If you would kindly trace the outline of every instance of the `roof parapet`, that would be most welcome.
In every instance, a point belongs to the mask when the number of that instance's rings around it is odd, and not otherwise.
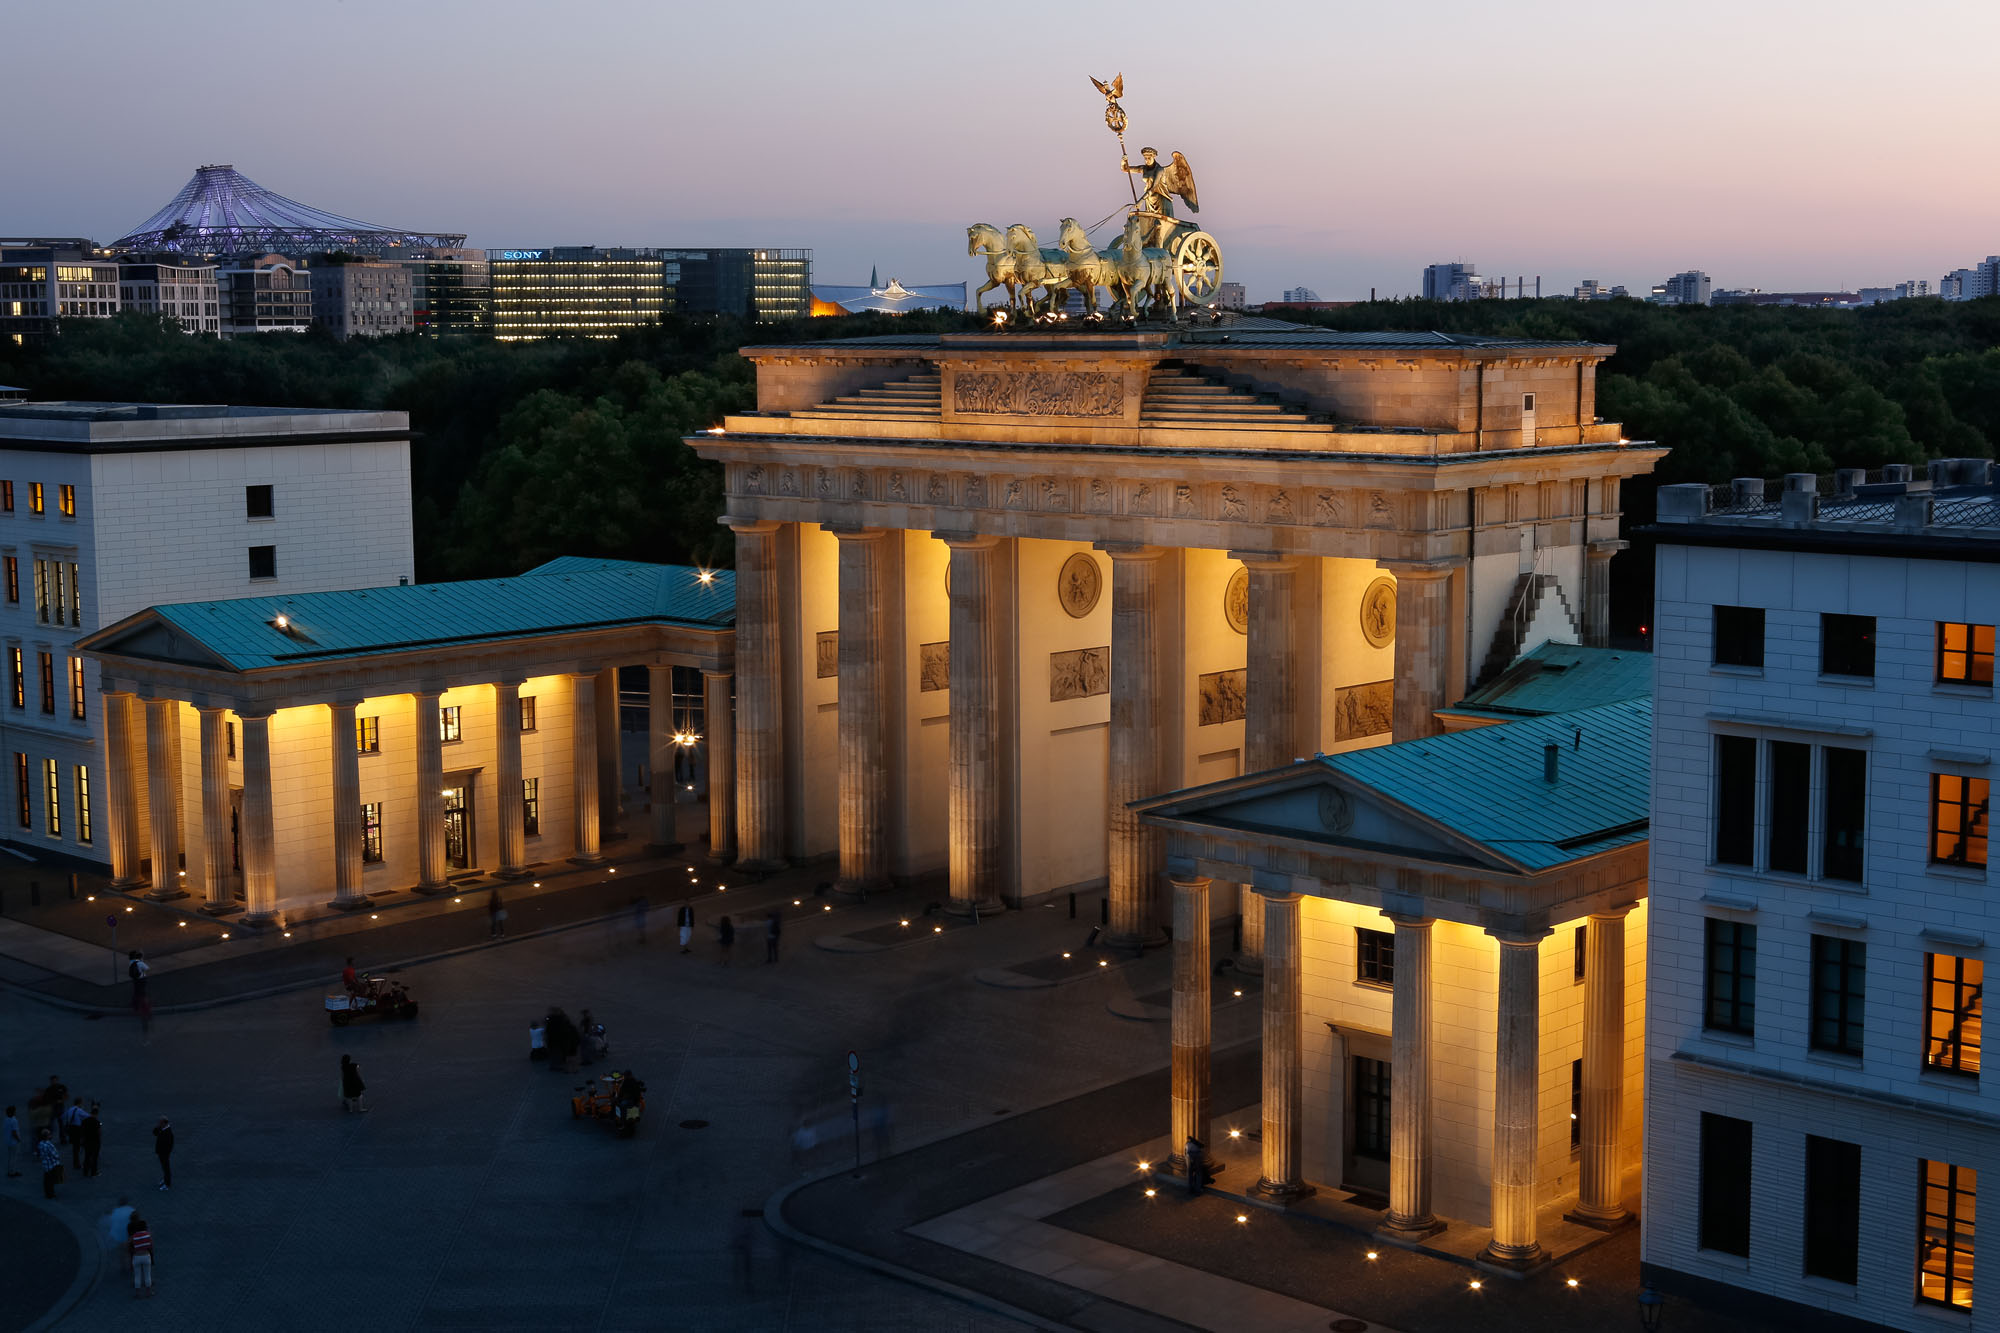
[[[2000,492],[1992,460],[1969,458],[1931,460],[1921,481],[1910,464],[1890,464],[1873,474],[1859,468],[1841,468],[1829,474],[1788,473],[1779,481],[1743,476],[1717,487],[1691,482],[1661,487],[1657,499],[1657,521],[1662,524],[1718,523],[1745,526],[1956,535],[2000,535]]]

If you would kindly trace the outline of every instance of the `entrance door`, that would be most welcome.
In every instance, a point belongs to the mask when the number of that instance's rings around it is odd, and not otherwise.
[[[1389,1186],[1391,1115],[1391,1062],[1356,1055],[1351,1061],[1350,1084],[1352,1091],[1352,1144],[1345,1182],[1351,1186],[1386,1193]]]
[[[474,864],[471,795],[469,784],[444,788],[444,809],[446,853],[448,866],[454,869],[468,869]]]

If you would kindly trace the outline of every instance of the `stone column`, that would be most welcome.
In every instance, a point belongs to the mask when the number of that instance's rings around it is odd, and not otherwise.
[[[246,903],[245,922],[263,925],[277,920],[275,865],[275,841],[269,729],[270,714],[238,712],[244,785],[240,834]]]
[[[1630,545],[1624,540],[1600,540],[1590,542],[1587,548],[1585,575],[1583,641],[1588,646],[1607,647],[1610,631],[1610,596],[1609,565],[1615,555]]]
[[[418,892],[439,892],[446,886],[447,877],[444,814],[441,718],[438,704],[440,691],[418,691],[413,693],[416,741],[416,773],[419,855]]]
[[[1165,728],[1168,701],[1162,697],[1162,668],[1158,610],[1162,547],[1102,543],[1113,564],[1108,799],[1109,947],[1134,950],[1162,942],[1158,888],[1164,865],[1161,832],[1143,823],[1128,804],[1167,791]]]
[[[1238,904],[1240,923],[1240,944],[1236,961],[1237,969],[1251,976],[1261,975],[1263,968],[1264,932],[1264,915],[1261,902],[1247,884],[1238,884],[1234,886]]]
[[[106,690],[102,694],[105,725],[105,779],[108,838],[112,864],[112,887],[121,889],[133,887],[140,882],[139,826],[136,777],[132,763],[132,707],[135,697],[127,692]]]
[[[707,765],[710,860],[726,860],[735,854],[736,779],[734,757],[736,726],[732,701],[732,672],[704,670],[704,742],[707,748]]]
[[[1297,893],[1265,893],[1264,899],[1264,990],[1262,1047],[1262,1176],[1252,1190],[1256,1195],[1281,1202],[1295,1200],[1313,1192],[1302,1178],[1302,951],[1300,897]]]
[[[498,828],[499,874],[506,878],[521,878],[525,872],[525,817],[523,789],[521,714],[518,681],[500,681],[493,684],[496,725],[495,781]]]
[[[1184,1172],[1186,1140],[1193,1137],[1207,1147],[1210,1129],[1211,983],[1208,878],[1194,876],[1173,878],[1173,948],[1171,1046],[1171,1125],[1168,1164]]]
[[[1248,553],[1239,555],[1249,573],[1244,772],[1251,773],[1281,767],[1318,749],[1313,743],[1300,747],[1303,740],[1298,637],[1294,603],[1294,583],[1301,563],[1298,557]]]
[[[1580,1120],[1580,1182],[1578,1206],[1571,1217],[1588,1225],[1607,1228],[1624,1222],[1628,1215],[1622,1205],[1620,1137],[1624,1067],[1625,967],[1624,939],[1626,911],[1590,915],[1585,935],[1584,1026]]]
[[[1391,1154],[1390,1201],[1382,1229],[1405,1238],[1423,1237],[1441,1229],[1431,1210],[1431,1181],[1434,1156],[1430,1091],[1432,918],[1394,914],[1394,960],[1392,1018]]]
[[[651,787],[649,802],[651,850],[672,852],[680,849],[676,824],[675,777],[678,746],[675,741],[676,730],[673,713],[673,666],[669,664],[648,664],[648,759]]]
[[[771,521],[728,522],[736,536],[736,617],[735,644],[737,681],[736,764],[738,866],[746,871],[771,871],[785,865],[785,789],[782,698],[782,652],[778,581],[778,523]]]
[[[1451,645],[1451,581],[1459,562],[1439,563],[1381,562],[1397,581],[1393,739],[1398,742],[1438,734],[1443,728],[1434,715],[1436,710],[1454,701],[1457,692],[1452,676]]]
[[[151,890],[147,896],[157,900],[170,900],[188,896],[180,884],[179,868],[180,831],[177,825],[175,789],[181,777],[176,766],[177,748],[174,743],[178,722],[179,700],[151,698],[146,700],[146,724],[149,810],[152,853]]]
[[[200,743],[200,769],[202,789],[203,883],[205,902],[201,910],[214,916],[238,911],[231,886],[230,795],[228,760],[228,725],[224,709],[207,707],[199,709]]]
[[[572,691],[572,772],[573,860],[580,863],[590,863],[600,860],[600,805],[597,789],[599,770],[597,755],[598,729],[596,718],[600,701],[597,697],[597,676],[593,673],[575,673],[570,676]]]
[[[1539,1050],[1539,946],[1547,930],[1519,934],[1489,930],[1499,944],[1497,1000],[1495,1090],[1491,1198],[1493,1236],[1484,1257],[1494,1262],[1523,1267],[1538,1261],[1542,1253],[1536,1237],[1535,1179],[1537,1162]]]
[[[886,733],[888,724],[885,571],[888,533],[878,529],[834,529],[838,542],[838,619],[839,889],[860,895],[886,884],[889,811]]]
[[[1000,912],[1001,817],[999,676],[992,599],[998,538],[991,535],[937,534],[950,548],[948,815],[950,910],[959,915]]]
[[[356,703],[334,702],[328,705],[331,720],[330,755],[332,764],[333,838],[333,862],[336,897],[329,905],[342,910],[358,910],[369,905],[363,886],[364,829],[360,795],[359,754],[356,741]]]
[[[622,835],[622,755],[620,686],[617,668],[611,667],[598,671],[596,687],[596,756],[597,760],[600,842],[615,839]]]

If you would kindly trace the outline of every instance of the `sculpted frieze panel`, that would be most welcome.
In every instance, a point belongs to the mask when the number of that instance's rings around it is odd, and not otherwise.
[[[926,499],[932,504],[942,504],[947,502],[949,491],[948,480],[944,474],[934,473],[929,476],[926,489]]]
[[[744,488],[746,493],[753,495],[764,495],[766,483],[764,466],[760,464],[752,464],[744,474]]]
[[[1279,488],[1271,493],[1265,504],[1265,518],[1267,522],[1289,524],[1295,520],[1295,513],[1292,499],[1289,490]]]
[[[1172,500],[1173,517],[1198,517],[1199,509],[1192,485],[1185,483],[1179,483],[1174,486]]]
[[[787,468],[780,473],[779,492],[781,496],[798,496],[800,492],[800,486],[799,475],[795,469]]]
[[[1042,478],[1039,487],[1039,506],[1042,510],[1052,512],[1068,512],[1072,507],[1068,487],[1057,479]]]
[[[1221,487],[1220,498],[1219,517],[1225,521],[1242,521],[1247,515],[1247,504],[1239,488],[1231,483]]]
[[[1157,488],[1151,483],[1140,482],[1133,485],[1128,512],[1136,515],[1157,516],[1159,502]]]
[[[896,501],[902,501],[908,499],[908,490],[905,475],[900,472],[892,472],[889,477],[888,492],[889,498]]]
[[[847,491],[848,499],[868,499],[868,475],[865,471],[855,470],[849,473]]]
[[[1018,372],[960,371],[954,376],[953,409],[955,413],[1027,416],[1108,417],[1122,415],[1124,402],[1123,375],[1096,372],[1050,371]]]
[[[1315,498],[1314,521],[1315,526],[1345,526],[1347,505],[1344,493],[1337,491],[1320,491]]]
[[[968,508],[985,508],[987,503],[987,490],[986,479],[982,476],[973,476],[966,481],[964,505]]]
[[[1026,507],[1026,495],[1025,484],[1022,479],[1014,478],[1007,481],[1004,489],[1003,506],[1009,509],[1019,509]]]
[[[1089,512],[1101,514],[1111,512],[1111,495],[1109,486],[1103,479],[1092,478],[1088,484],[1088,496],[1085,504]]]
[[[1108,693],[1109,646],[1051,652],[1049,659],[1049,702],[1058,702]]]

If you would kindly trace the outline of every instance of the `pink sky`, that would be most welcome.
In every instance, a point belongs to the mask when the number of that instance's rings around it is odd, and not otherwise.
[[[1944,0],[1694,3],[1173,3],[1082,5],[526,3],[522,0],[352,0],[304,7],[187,0],[169,10],[122,0],[78,0],[13,16],[8,77],[0,86],[0,121],[18,129],[0,145],[0,233],[117,236],[157,209],[202,162],[229,162],[265,186],[320,207],[392,226],[468,232],[472,244],[810,245],[821,281],[864,282],[871,265],[913,284],[979,276],[963,249],[966,224],[1026,222],[1049,240],[1063,215],[1094,221],[1127,197],[1090,75],[1126,74],[1129,141],[1187,154],[1231,277],[1261,300],[1303,283],[1327,299],[1412,292],[1426,262],[1467,259],[1489,276],[1541,275],[1549,293],[1591,277],[1641,288],[1693,266],[1722,286],[1819,289],[1930,279],[2000,250],[2000,176],[1989,165],[2000,92],[1984,61],[2000,44],[2000,3]]]

